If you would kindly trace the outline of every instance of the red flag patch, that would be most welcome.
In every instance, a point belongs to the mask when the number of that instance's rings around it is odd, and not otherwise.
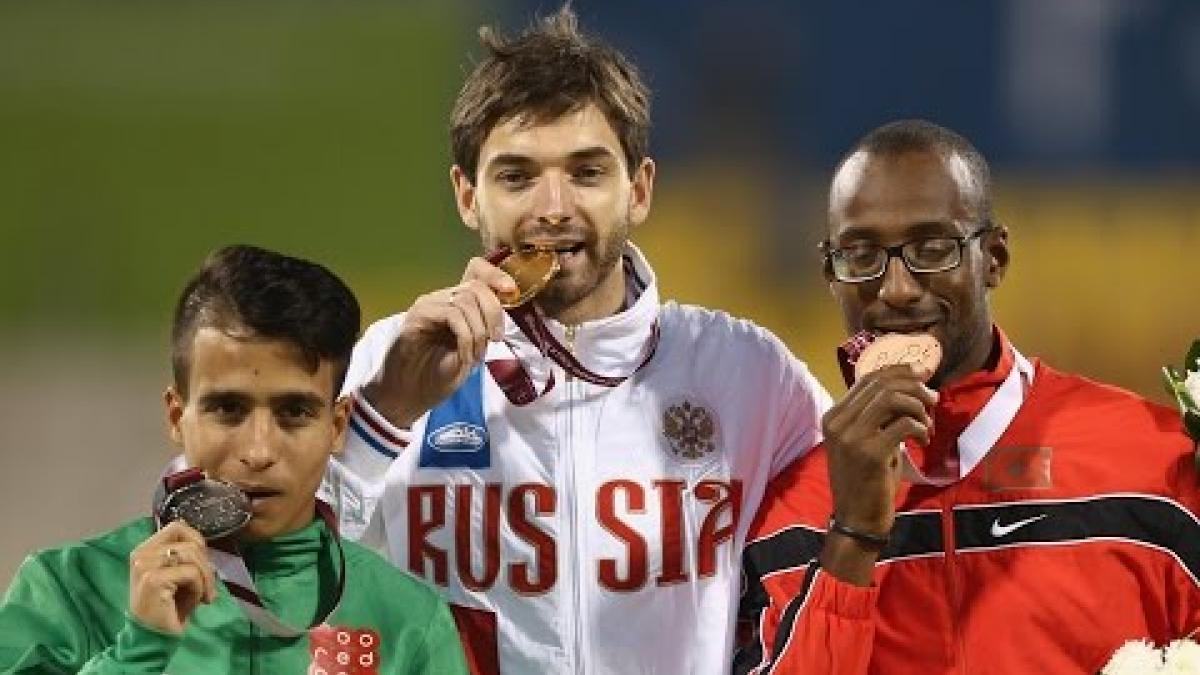
[[[983,486],[990,491],[1032,489],[1047,489],[1052,487],[1051,461],[1053,452],[1051,447],[1007,447],[995,448],[985,457],[983,469]]]
[[[379,647],[380,637],[377,631],[369,629],[356,629],[326,625],[321,625],[309,631],[309,639],[311,663],[307,675],[379,675]]]

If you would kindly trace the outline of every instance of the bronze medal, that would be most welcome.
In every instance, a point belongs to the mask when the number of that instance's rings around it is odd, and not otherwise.
[[[942,351],[940,343],[931,335],[923,333],[912,334],[888,333],[879,336],[863,348],[854,364],[854,374],[856,379],[876,370],[895,364],[911,364],[923,381],[927,381],[936,371],[941,361]]]
[[[518,287],[517,293],[500,295],[501,306],[507,309],[518,307],[530,301],[540,292],[559,270],[558,255],[551,249],[529,249],[513,252],[499,262],[498,266],[513,278]]]

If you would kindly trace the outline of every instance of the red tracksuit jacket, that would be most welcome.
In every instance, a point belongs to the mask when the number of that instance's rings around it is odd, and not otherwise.
[[[1178,413],[1116,388],[1058,372],[1035,360],[1035,375],[1017,415],[983,460],[960,482],[944,487],[902,484],[891,541],[875,567],[873,588],[858,587],[839,581],[815,565],[832,508],[824,447],[820,447],[778,475],[766,494],[750,533],[744,559],[743,629],[751,634],[734,663],[737,673],[1025,674],[1096,673],[1126,640],[1149,638],[1158,645],[1200,628],[1200,502],[1192,441],[1184,435]],[[978,373],[940,393],[932,447],[956,436],[1012,367],[1012,351],[1006,343],[995,371]]]

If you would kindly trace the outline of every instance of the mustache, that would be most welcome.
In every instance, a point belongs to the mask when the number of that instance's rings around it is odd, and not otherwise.
[[[886,314],[864,316],[862,322],[863,328],[871,328],[922,325],[938,323],[944,318],[941,313],[924,311],[916,312],[890,312]]]

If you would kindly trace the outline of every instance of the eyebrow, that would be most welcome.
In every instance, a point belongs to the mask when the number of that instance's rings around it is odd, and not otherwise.
[[[569,158],[575,161],[594,159],[617,159],[617,156],[608,148],[604,146],[594,146],[571,152]]]
[[[958,230],[955,221],[932,221],[920,221],[909,225],[904,229],[905,236],[963,236]],[[858,240],[878,240],[878,229],[869,225],[849,226],[840,232],[834,241]]]
[[[309,392],[287,392],[282,394],[278,394],[269,398],[273,405],[299,405],[307,407],[319,408],[325,406],[325,400],[319,395]]]
[[[314,393],[305,391],[287,391],[270,396],[269,400],[272,406],[287,405],[300,405],[314,407],[320,407],[326,405],[323,397]],[[198,398],[200,405],[210,405],[214,403],[232,401],[242,403],[246,403],[253,400],[252,396],[240,390],[214,390],[205,393]]]
[[[604,146],[591,146],[570,152],[567,157],[569,162],[575,162],[600,159],[609,159],[616,160],[617,156],[608,148]],[[488,167],[499,165],[529,165],[538,163],[531,156],[514,153],[501,153],[492,157],[487,163]]]

